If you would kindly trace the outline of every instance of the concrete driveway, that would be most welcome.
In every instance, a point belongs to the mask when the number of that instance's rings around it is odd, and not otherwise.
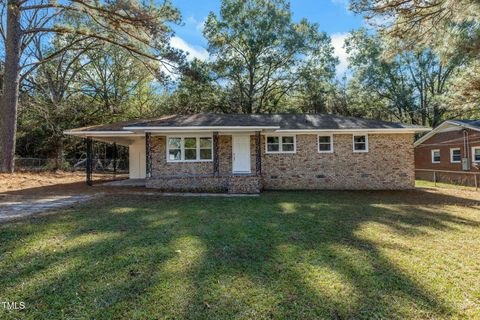
[[[91,194],[73,195],[46,195],[42,196],[28,195],[22,195],[0,194],[0,223],[9,220],[32,215],[38,213],[49,211],[53,209],[57,209],[91,199],[96,196]]]

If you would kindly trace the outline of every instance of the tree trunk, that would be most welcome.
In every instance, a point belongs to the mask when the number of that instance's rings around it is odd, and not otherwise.
[[[20,46],[22,34],[21,35],[20,14],[20,0],[9,0],[7,6],[7,34],[5,43],[6,49],[5,68],[3,94],[0,101],[1,128],[0,145],[0,172],[12,173],[14,169],[15,141],[16,137],[17,117],[17,110],[19,91],[19,74],[20,70],[19,63],[21,51]]]
[[[52,169],[55,171],[64,169],[64,142],[62,138],[60,137],[58,137],[56,146],[55,151],[55,161],[54,166]]]

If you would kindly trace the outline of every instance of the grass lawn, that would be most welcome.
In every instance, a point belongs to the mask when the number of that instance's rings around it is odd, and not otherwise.
[[[480,319],[480,202],[440,191],[417,190],[406,192],[266,192],[261,197],[238,198],[185,198],[132,195],[113,195],[51,215],[0,226],[0,301],[24,301],[27,308],[21,311],[0,311],[0,319],[156,319],[161,318],[248,319],[297,319],[405,318],[409,319],[454,318]]]
[[[415,186],[420,187],[426,187],[431,188],[436,187],[441,188],[455,189],[460,190],[475,191],[475,187],[461,185],[457,185],[448,183],[437,182],[435,187],[435,182],[424,180],[416,180]]]

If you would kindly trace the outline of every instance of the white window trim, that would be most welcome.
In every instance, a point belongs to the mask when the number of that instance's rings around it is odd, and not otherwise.
[[[179,163],[186,162],[190,163],[195,162],[213,162],[213,135],[172,135],[166,137],[166,159],[167,163]],[[169,147],[169,138],[181,138],[181,160],[169,160],[169,154],[170,149]],[[186,138],[196,138],[196,147],[197,159],[193,160],[185,160],[185,150],[184,139]],[[212,138],[212,144],[211,148],[212,154],[212,159],[199,159],[200,155],[200,138]]]
[[[321,134],[317,136],[317,145],[318,153],[333,153],[334,151],[334,145],[333,138],[333,134],[325,134],[323,135]],[[326,136],[330,137],[330,150],[326,151],[324,150],[320,150],[320,143],[319,138],[322,137],[328,137]]]
[[[441,154],[440,149],[432,149],[431,152],[431,163],[436,164],[440,163],[442,161],[435,161],[434,158],[434,154],[437,150],[439,152],[440,158],[441,160]]]
[[[475,150],[480,149],[480,147],[472,147],[472,162],[475,163],[480,163],[480,161],[476,160],[475,159]]]
[[[461,148],[450,148],[450,163],[459,163],[463,162],[461,160],[461,158],[459,161],[454,161],[453,158],[453,152],[457,150],[461,152]],[[460,155],[460,159],[461,157],[461,153]]]
[[[366,134],[353,134],[352,137],[352,149],[354,153],[365,153],[369,152],[369,144],[368,135]],[[360,136],[365,136],[365,142],[366,146],[365,150],[356,150],[355,147],[355,137],[359,137]]]
[[[265,153],[268,154],[295,154],[296,152],[296,135],[287,134],[285,135],[275,135],[269,134],[271,135],[265,135]],[[270,137],[278,137],[279,139],[279,151],[268,151],[268,147],[267,138]],[[284,137],[293,137],[294,150],[292,151],[283,151],[282,138]]]

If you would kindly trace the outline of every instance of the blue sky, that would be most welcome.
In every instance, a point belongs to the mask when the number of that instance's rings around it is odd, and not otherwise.
[[[348,10],[348,0],[290,0],[293,13],[294,20],[297,21],[305,17],[311,22],[317,22],[320,26],[320,30],[326,32],[331,36],[336,55],[340,58],[341,63],[337,68],[337,74],[340,76],[344,73],[347,67],[345,52],[342,47],[346,34],[350,31],[358,28],[363,25],[361,17],[357,16]],[[191,58],[196,57],[205,60],[208,56],[206,49],[207,43],[202,34],[203,23],[210,11],[218,13],[221,1],[217,0],[172,0],[173,4],[181,11],[184,22],[184,26],[175,26],[174,29],[176,34],[172,41],[172,45],[178,48],[189,52]]]

